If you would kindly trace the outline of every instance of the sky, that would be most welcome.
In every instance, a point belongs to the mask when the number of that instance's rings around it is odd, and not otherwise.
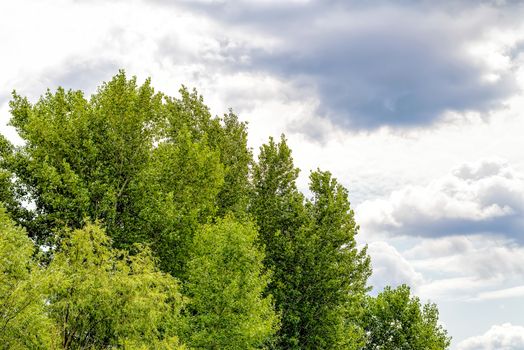
[[[53,90],[60,86],[92,93],[121,69],[142,81],[151,76],[154,88],[174,97],[182,84],[200,91],[213,114],[221,115],[230,108],[249,125],[250,145],[256,155],[259,146],[273,136],[286,135],[301,173],[298,186],[307,193],[308,173],[315,169],[329,170],[348,190],[360,229],[358,243],[368,246],[374,270],[370,283],[375,294],[387,285],[409,284],[422,300],[438,303],[441,322],[453,338],[453,350],[524,349],[524,80],[524,1],[419,0],[288,0],[128,0],[124,1],[70,0],[0,1],[0,131],[16,144],[21,140],[7,124],[10,117],[8,102],[13,89],[34,101],[49,88]]]

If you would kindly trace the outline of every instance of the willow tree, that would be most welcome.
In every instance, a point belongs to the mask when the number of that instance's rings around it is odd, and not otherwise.
[[[148,249],[136,245],[134,254],[112,248],[109,238],[100,227],[88,223],[85,228],[71,231],[66,230],[60,245],[46,271],[49,287],[46,296],[46,310],[57,327],[61,348],[66,349],[85,349],[89,348],[108,349],[117,347],[153,349],[162,348],[177,348],[179,345],[177,336],[182,327],[179,315],[184,303],[177,281],[171,276],[158,270]]]
[[[16,226],[6,213],[4,208],[0,206],[0,276],[0,335],[0,342],[5,349],[51,349],[58,345],[54,342],[56,333],[56,328],[46,312],[45,307],[46,288],[47,284],[43,272],[32,259],[35,247],[22,228]]]

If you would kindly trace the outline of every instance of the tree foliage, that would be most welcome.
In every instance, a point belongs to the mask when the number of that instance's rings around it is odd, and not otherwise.
[[[368,297],[363,322],[363,326],[369,336],[364,350],[406,350],[416,349],[443,350],[449,348],[450,340],[446,331],[438,323],[438,310],[435,304],[428,303],[421,306],[419,298],[411,296],[410,288],[406,285],[402,285],[397,288],[386,287],[376,298]]]
[[[301,247],[298,265],[302,267],[301,274],[302,295],[299,301],[303,335],[302,348],[315,349],[319,348],[346,349],[357,348],[361,336],[357,328],[358,321],[356,317],[360,311],[361,301],[368,289],[367,280],[371,273],[369,258],[365,248],[357,249],[355,238],[358,228],[354,220],[354,215],[349,205],[347,190],[334,179],[329,172],[315,171],[310,174],[310,190],[313,196],[305,203],[309,219],[308,224],[302,228],[298,247]]]
[[[418,299],[410,296],[409,288],[387,289],[376,298],[366,297],[370,263],[366,248],[357,246],[355,237],[359,232],[346,190],[328,171],[312,171],[309,178],[309,199],[297,189],[298,172],[285,136],[262,145],[256,163],[247,144],[247,127],[232,111],[214,118],[198,92],[182,87],[178,98],[155,91],[148,79],[141,85],[121,71],[88,99],[82,92],[62,89],[48,91],[35,103],[15,93],[10,103],[13,125],[24,142],[16,148],[0,135],[0,201],[5,209],[0,209],[0,322],[0,340],[10,348],[106,349],[184,349],[179,338],[193,348],[230,349],[446,349],[450,340],[438,323],[438,311],[432,303],[421,307]]]
[[[294,167],[290,150],[283,136],[278,144],[272,139],[261,147],[259,159],[253,170],[254,193],[251,210],[259,226],[261,240],[267,251],[266,265],[274,271],[274,279],[268,287],[268,293],[274,294],[277,308],[282,315],[282,324],[277,342],[277,348],[302,349],[330,348],[335,349],[356,348],[360,335],[354,319],[359,302],[367,290],[366,282],[371,271],[365,249],[358,250],[354,239],[357,229],[349,203],[346,190],[334,180],[328,172],[313,172],[310,177],[310,190],[314,197],[306,201],[295,185],[299,170]]]
[[[224,215],[228,212],[244,213],[248,196],[248,172],[251,156],[247,143],[246,126],[231,112],[222,118],[212,118],[200,95],[182,88],[180,99],[168,97],[154,90],[148,80],[139,87],[135,78],[128,79],[122,70],[109,83],[104,83],[90,99],[86,99],[81,91],[66,91],[60,87],[55,93],[48,91],[35,105],[15,93],[10,103],[12,116],[11,122],[25,142],[23,146],[14,149],[4,141],[0,143],[0,158],[3,171],[0,175],[0,187],[8,176],[14,181],[18,212],[13,211],[15,217],[39,243],[51,244],[54,230],[61,227],[82,228],[87,219],[100,220],[117,248],[128,248],[137,241],[150,243],[163,269],[177,275],[183,275],[187,256],[183,253],[198,224],[207,223],[215,214]],[[35,210],[26,209],[23,203],[34,203]],[[2,197],[7,197],[7,190],[0,188]],[[175,255],[173,246],[180,246]]]
[[[54,330],[53,324],[45,312],[45,282],[42,272],[32,259],[34,246],[22,228],[16,226],[6,213],[4,208],[0,206],[0,334],[0,343],[4,349],[49,349],[54,348],[53,338]]]
[[[252,224],[238,222],[229,216],[214,224],[204,226],[195,236],[192,248],[187,288],[187,292],[190,299],[188,307],[188,343],[195,348],[214,349],[256,349],[276,331],[278,319],[273,309],[272,298],[261,296],[269,281],[269,276],[262,266],[263,254],[256,245],[256,231]]]
[[[148,249],[136,247],[137,252],[133,254],[111,248],[109,239],[100,227],[88,223],[85,228],[67,232],[58,251],[47,269],[51,283],[48,295],[48,303],[49,315],[59,327],[62,349],[109,348],[130,344],[150,347],[159,342],[176,341],[176,327],[183,300],[176,280],[169,275],[158,271]]]
[[[56,227],[68,226],[74,228],[82,228],[86,218],[103,220],[108,232],[120,240],[129,227],[123,221],[130,207],[129,185],[148,162],[150,147],[158,135],[156,131],[160,121],[162,96],[154,92],[148,81],[138,88],[135,79],[127,80],[124,74],[120,73],[108,83],[103,84],[88,102],[81,91],[66,91],[60,87],[55,93],[47,92],[35,105],[15,93],[10,103],[12,116],[11,122],[25,142],[7,161],[8,168],[16,175],[16,185],[24,200],[34,203],[36,209],[32,211],[32,221],[23,222],[31,236],[44,243]]]
[[[182,129],[175,143],[163,143],[153,150],[150,162],[140,175],[140,181],[135,182],[132,187],[136,217],[129,219],[130,223],[134,221],[134,230],[137,235],[143,235],[136,240],[150,242],[157,253],[163,269],[179,277],[185,276],[185,265],[188,259],[188,250],[193,234],[200,224],[206,224],[216,213],[216,204],[217,196],[223,184],[223,166],[220,162],[218,153],[212,150],[203,142],[193,142],[187,129]]]

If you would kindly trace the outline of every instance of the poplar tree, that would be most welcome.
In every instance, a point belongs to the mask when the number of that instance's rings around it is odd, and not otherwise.
[[[302,294],[300,300],[302,320],[303,348],[314,349],[322,348],[341,349],[358,349],[364,336],[359,326],[359,316],[362,311],[362,302],[368,290],[367,281],[371,273],[370,261],[366,247],[358,248],[355,239],[358,230],[348,197],[348,192],[330,173],[318,170],[311,173],[309,188],[313,198],[307,200],[306,208],[310,221],[301,231],[299,242],[301,258],[297,263],[302,267]]]
[[[238,117],[230,110],[220,118],[218,117],[213,118],[201,95],[195,90],[190,91],[184,86],[179,90],[180,98],[166,97],[166,106],[168,123],[166,129],[167,138],[175,139],[182,129],[188,130],[193,141],[200,141],[205,140],[209,147],[217,153],[224,168],[224,183],[218,195],[217,202],[218,215],[222,216],[231,211],[237,216],[245,215],[249,197],[249,168],[252,162],[252,154],[247,145],[247,124],[239,121]]]
[[[283,136],[278,144],[272,139],[261,147],[259,159],[253,170],[253,182],[254,192],[251,209],[260,230],[260,239],[266,248],[266,266],[273,271],[274,277],[266,292],[274,294],[277,310],[282,314],[282,325],[275,344],[275,348],[296,349],[310,349],[325,348],[338,349],[357,348],[362,340],[362,333],[359,329],[357,317],[362,298],[367,290],[366,282],[371,272],[366,249],[357,249],[355,239],[358,229],[349,204],[347,192],[328,172],[313,172],[310,177],[310,188],[313,198],[306,201],[295,185],[299,170],[294,167],[291,152]]]
[[[250,207],[250,212],[253,216],[259,229],[259,240],[265,248],[266,254],[264,261],[266,268],[272,271],[273,277],[265,292],[274,296],[276,309],[281,314],[281,326],[276,338],[271,345],[280,348],[300,348],[300,332],[302,320],[298,302],[301,296],[300,275],[300,266],[297,260],[299,252],[297,236],[307,219],[303,196],[296,187],[296,182],[299,172],[294,166],[290,148],[288,146],[283,135],[278,143],[271,137],[268,143],[261,146],[258,161],[253,167],[253,194]]]

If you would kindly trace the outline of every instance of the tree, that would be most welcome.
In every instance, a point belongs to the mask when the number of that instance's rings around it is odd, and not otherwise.
[[[208,108],[204,103],[202,96],[195,90],[191,92],[184,86],[179,90],[181,98],[166,98],[166,106],[168,113],[167,135],[173,139],[184,129],[188,129],[193,141],[201,141],[205,139],[211,149],[217,152],[224,167],[224,182],[217,199],[218,213],[221,217],[231,211],[238,216],[244,215],[247,207],[249,196],[249,167],[252,161],[252,154],[247,145],[247,123],[240,122],[237,117],[231,110],[221,118],[212,118]]]
[[[5,168],[2,164],[4,160],[3,154],[8,155],[12,152],[12,147],[10,143],[0,134],[0,203],[12,203],[13,199],[12,187],[11,180],[11,175]]]
[[[216,216],[221,217],[232,211],[238,217],[245,216],[248,194],[248,175],[251,153],[247,147],[247,133],[245,124],[239,122],[237,117],[231,112],[222,118],[212,118],[201,96],[195,91],[191,93],[185,88],[181,88],[181,99],[166,98],[166,125],[162,130],[164,140],[152,149],[149,163],[139,175],[139,179],[130,185],[134,200],[134,215],[127,220],[138,234],[142,236],[139,241],[151,242],[160,260],[160,267],[185,281],[189,244],[198,226],[210,222]]]
[[[261,146],[258,161],[253,167],[253,192],[250,207],[250,213],[254,217],[259,230],[259,241],[265,248],[266,253],[264,263],[267,269],[272,271],[273,277],[265,292],[274,296],[276,309],[281,314],[281,325],[274,345],[278,348],[300,348],[300,339],[301,319],[297,304],[301,291],[299,271],[300,267],[297,258],[300,248],[297,244],[297,236],[307,219],[304,204],[304,197],[298,190],[295,182],[300,171],[294,167],[290,149],[287,145],[286,140],[283,135],[278,143],[271,137],[268,143]]]
[[[12,123],[25,143],[16,147],[0,136],[0,199],[12,219],[26,231],[16,228],[1,209],[0,268],[5,280],[0,281],[0,310],[4,323],[0,340],[12,347],[112,348],[121,347],[133,349],[182,347],[176,338],[180,333],[190,346],[201,348],[349,349],[385,347],[443,349],[450,343],[444,331],[437,325],[438,311],[431,303],[423,307],[403,289],[385,291],[375,299],[365,297],[370,269],[366,248],[358,248],[355,240],[358,230],[346,191],[328,172],[316,171],[310,174],[310,199],[306,199],[295,184],[299,174],[284,136],[262,146],[256,164],[247,145],[247,126],[232,112],[213,118],[201,95],[182,86],[179,99],[155,91],[148,80],[140,86],[121,71],[88,99],[81,91],[47,91],[35,104],[14,92],[11,103]],[[184,300],[174,276],[182,281],[180,289],[190,297],[183,318],[179,317]],[[407,325],[400,331],[390,326],[401,322],[393,318],[399,311]],[[31,258],[37,247],[46,252],[46,259]],[[27,339],[15,340],[25,328]]]
[[[269,284],[267,292],[274,295],[277,309],[282,315],[282,324],[276,343],[276,348],[294,349],[339,348],[357,348],[362,338],[357,321],[358,307],[367,289],[366,282],[371,272],[366,250],[357,250],[354,237],[358,229],[355,223],[346,192],[327,172],[313,172],[310,178],[310,188],[314,198],[306,201],[301,193],[297,190],[295,182],[299,172],[294,166],[290,151],[283,136],[278,144],[272,139],[261,147],[259,160],[253,169],[254,192],[251,210],[260,229],[260,240],[265,245],[267,254],[265,261],[266,267],[274,271],[273,281]]]
[[[0,202],[3,208],[9,212],[11,217],[15,219],[20,219],[17,221],[28,222],[29,217],[27,210],[20,206],[17,200],[18,196],[14,185],[14,181],[13,173],[8,168],[8,163],[14,152],[14,148],[4,136],[0,134]]]
[[[50,281],[49,291],[47,296],[48,314],[58,327],[60,344],[63,349],[74,349],[87,348],[106,349],[125,346],[132,348],[147,348],[154,349],[169,345],[173,348],[178,347],[177,333],[180,326],[179,314],[183,304],[177,281],[169,275],[158,271],[149,250],[135,245],[136,254],[132,254],[111,248],[109,239],[100,227],[92,224],[87,224],[85,228],[65,232],[59,249],[55,254],[46,272]]]
[[[222,217],[230,212],[239,217],[246,215],[249,199],[250,189],[249,176],[250,166],[253,160],[251,151],[247,145],[247,125],[239,121],[237,116],[230,109],[229,113],[224,115],[222,119],[223,127],[214,129],[216,133],[211,133],[210,142],[215,149],[219,150],[221,162],[224,166],[224,184],[218,196],[218,210],[217,214]]]
[[[339,349],[358,349],[362,336],[358,326],[358,317],[362,300],[369,289],[366,282],[371,274],[370,262],[366,248],[360,249],[356,247],[355,235],[359,232],[355,221],[353,212],[350,207],[347,190],[334,179],[329,172],[315,171],[310,174],[310,183],[309,188],[313,197],[306,202],[306,208],[310,222],[302,228],[298,240],[301,254],[297,260],[300,270],[302,292],[298,302],[300,308],[302,347],[310,349],[324,348]]]
[[[82,228],[86,223],[85,219],[99,220],[117,248],[127,249],[137,242],[150,243],[162,269],[183,278],[187,258],[186,249],[198,225],[208,222],[215,216],[233,212],[239,217],[245,214],[248,195],[248,175],[251,153],[247,146],[246,126],[231,112],[222,118],[212,118],[201,96],[184,88],[180,90],[181,98],[169,97],[152,89],[149,79],[139,87],[135,78],[128,79],[122,70],[114,77],[87,100],[81,91],[67,91],[61,88],[54,93],[48,91],[35,105],[15,92],[10,103],[12,117],[11,123],[25,142],[23,146],[15,147],[0,139],[0,199],[14,197],[13,204],[8,206],[10,213],[39,244],[54,245],[54,231],[65,226],[75,229]],[[24,203],[31,203],[35,209],[29,209]]]
[[[35,247],[22,228],[16,226],[6,213],[4,208],[0,206],[0,273],[1,277],[0,282],[0,342],[3,348],[10,349],[51,349],[55,347],[54,341],[55,328],[45,312],[45,281],[39,268],[32,260]]]
[[[20,222],[28,229],[28,233],[40,243],[46,243],[55,229],[63,227],[80,228],[84,226],[86,218],[103,220],[105,227],[119,245],[132,244],[134,239],[128,235],[134,231],[122,219],[129,216],[131,199],[129,186],[148,162],[152,145],[159,137],[158,129],[162,122],[163,110],[161,94],[155,93],[148,80],[138,88],[135,78],[128,80],[122,71],[109,82],[102,85],[88,101],[81,91],[66,91],[60,87],[54,94],[48,91],[35,105],[15,93],[10,103],[12,118],[10,123],[15,127],[25,144],[6,157],[4,166],[15,175],[19,203],[30,202],[35,206],[30,219]]]
[[[150,162],[140,175],[140,180],[135,182],[130,186],[134,201],[133,205],[137,214],[125,221],[132,223],[134,232],[138,235],[143,235],[136,240],[150,243],[160,259],[160,265],[163,269],[180,278],[185,279],[186,271],[186,264],[189,258],[189,247],[194,233],[199,225],[207,223],[215,216],[217,196],[223,184],[223,166],[220,162],[219,155],[208,147],[205,140],[197,141],[192,141],[189,131],[184,128],[179,131],[176,141],[163,143],[153,150]]]
[[[412,297],[408,285],[402,285],[397,288],[386,287],[376,298],[368,296],[363,321],[363,326],[368,335],[367,343],[363,349],[368,350],[387,349],[396,350],[443,350],[449,347],[451,338],[447,336],[447,332],[438,324],[438,310],[435,304],[428,303],[422,306],[418,297]]]
[[[263,296],[263,292],[269,281],[269,275],[264,271],[262,262],[264,255],[256,245],[256,230],[252,224],[236,222],[231,216],[219,220],[214,224],[205,226],[195,234],[189,266],[187,292],[190,299],[187,311],[189,328],[187,334],[187,341],[191,347],[210,349],[256,349],[277,330],[278,319],[273,310],[271,298]]]

